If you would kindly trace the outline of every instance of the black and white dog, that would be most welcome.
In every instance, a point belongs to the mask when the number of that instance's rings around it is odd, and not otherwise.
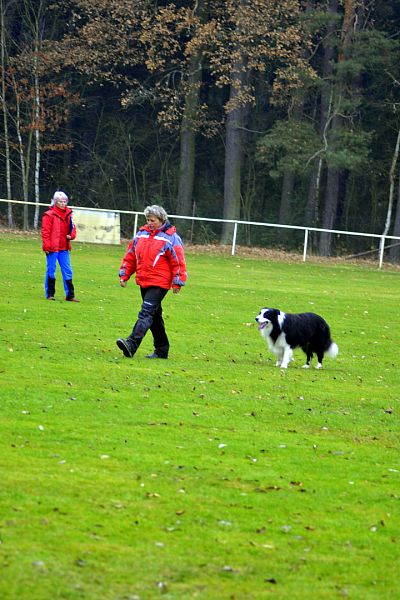
[[[332,359],[338,355],[338,346],[331,338],[329,326],[321,316],[310,312],[295,314],[285,313],[277,309],[262,308],[256,318],[260,332],[265,339],[271,352],[275,354],[277,358],[276,366],[286,369],[293,355],[293,350],[300,346],[307,356],[306,364],[302,368],[309,368],[314,352],[317,356],[317,369],[321,368],[324,354],[329,355]]]

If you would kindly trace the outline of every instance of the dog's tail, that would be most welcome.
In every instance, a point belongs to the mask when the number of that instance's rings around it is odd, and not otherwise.
[[[332,341],[326,353],[328,356],[334,359],[338,355],[339,349],[336,343]]]

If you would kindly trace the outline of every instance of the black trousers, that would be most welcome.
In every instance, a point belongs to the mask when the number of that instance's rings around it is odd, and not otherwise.
[[[168,357],[169,345],[169,341],[166,333],[165,326],[162,314],[162,307],[161,303],[168,291],[167,289],[153,286],[146,288],[141,287],[142,305],[138,314],[138,318],[135,324],[131,334],[128,339],[134,346],[135,352],[149,329],[153,336],[155,353],[164,358]]]

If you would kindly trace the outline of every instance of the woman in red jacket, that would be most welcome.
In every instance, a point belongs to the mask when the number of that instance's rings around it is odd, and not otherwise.
[[[71,240],[75,239],[76,235],[76,228],[72,220],[72,210],[67,207],[68,201],[67,195],[61,191],[56,191],[51,202],[51,208],[44,213],[42,220],[42,246],[43,250],[46,254],[46,261],[47,265],[45,281],[45,289],[47,300],[55,300],[55,277],[57,262],[58,261],[61,271],[67,301],[76,302],[80,302],[75,298],[74,287],[72,279],[73,274],[70,260]]]
[[[134,355],[148,330],[152,332],[154,343],[154,352],[148,355],[147,358],[154,358],[167,359],[169,350],[169,342],[165,329],[165,325],[163,320],[161,303],[170,288],[177,294],[185,284],[187,276],[182,240],[176,232],[176,228],[169,223],[165,210],[161,206],[153,205],[147,207],[144,212],[147,222],[138,232],[130,243],[123,259],[119,274],[121,287],[125,287],[132,274],[136,273],[136,282],[140,287],[143,302],[136,322],[130,335],[125,339],[119,338],[116,343],[126,357],[130,358]]]

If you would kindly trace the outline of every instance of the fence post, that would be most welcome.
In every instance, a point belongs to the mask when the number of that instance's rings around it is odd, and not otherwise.
[[[324,229],[312,227],[294,226],[286,226],[282,224],[245,221],[237,221],[213,218],[197,217],[193,216],[175,215],[169,215],[179,219],[190,219],[193,227],[193,221],[200,221],[224,223],[234,223],[234,229],[231,255],[235,255],[238,225],[252,225],[282,228],[289,228],[295,230],[304,230],[305,234],[304,239],[303,262],[305,262],[307,257],[309,237],[309,232],[327,232],[345,235],[354,236],[366,237],[380,240],[380,245],[378,249],[379,264],[379,268],[382,268],[383,264],[385,245],[386,239],[400,241],[400,236],[396,236],[385,234],[377,234],[340,230]],[[123,210],[107,209],[78,206],[71,206],[72,209],[78,209],[86,211],[100,211],[109,213],[134,215],[134,234],[137,234],[138,224],[138,216],[142,214],[135,211],[127,210]],[[0,198],[0,207],[3,202],[8,204],[40,206],[48,208],[48,203],[23,201]]]
[[[307,261],[306,260],[308,243],[308,237],[309,231],[306,227],[305,231],[304,242],[303,258],[303,262]]]
[[[233,237],[232,244],[232,248],[231,255],[233,256],[235,255],[235,251],[237,232],[237,222],[235,222],[234,225]]]
[[[135,214],[134,223],[134,227],[133,236],[135,236],[137,232],[138,218],[138,213]]]
[[[385,246],[385,237],[383,234],[381,237],[379,255],[379,269],[381,269],[383,264],[383,258]]]

